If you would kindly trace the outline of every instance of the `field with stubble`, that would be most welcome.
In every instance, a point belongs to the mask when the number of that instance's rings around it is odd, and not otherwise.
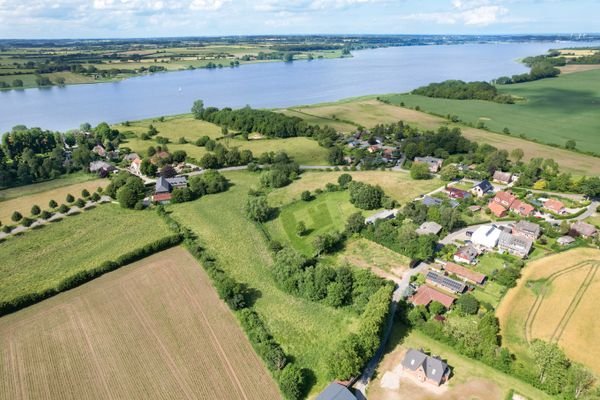
[[[596,373],[600,373],[600,346],[596,340],[600,325],[597,319],[592,317],[598,308],[596,299],[600,284],[600,250],[580,248],[537,260],[530,263],[524,270],[517,286],[507,293],[497,310],[503,341],[511,351],[525,358],[529,357],[528,351],[529,343],[536,338],[557,343],[565,352],[570,359],[584,364]]]
[[[220,301],[205,272],[192,256],[183,248],[177,247],[157,254],[103,276],[89,283],[28,308],[0,319],[0,399],[275,399],[280,397],[277,387],[240,328],[230,310]]]

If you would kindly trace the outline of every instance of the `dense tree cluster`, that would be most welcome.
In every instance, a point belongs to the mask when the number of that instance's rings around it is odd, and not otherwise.
[[[435,133],[431,132],[423,132],[419,134],[414,134],[408,137],[402,142],[401,149],[408,159],[413,159],[414,157],[433,156],[443,158],[447,158],[451,155],[458,154],[466,154],[478,150],[478,144],[463,137],[459,128],[450,128],[446,126],[442,126]]]
[[[423,87],[418,88],[412,91],[413,94],[436,98],[454,99],[461,100],[484,100],[511,104],[515,102],[510,95],[499,94],[496,87],[486,82],[466,82],[458,80],[449,80],[439,83],[433,83]]]
[[[328,359],[329,372],[332,378],[342,380],[348,380],[351,378],[359,376],[363,367],[373,356],[381,344],[381,337],[387,318],[389,310],[389,305],[393,289],[391,285],[383,285],[373,293],[361,316],[358,331],[349,335],[333,350],[331,355]]]
[[[359,209],[370,210],[380,208],[382,205],[382,201],[384,197],[384,193],[381,187],[372,185],[357,181],[352,181],[348,184],[348,188],[350,196],[350,202]]]
[[[417,235],[416,230],[416,225],[408,221],[402,221],[403,217],[400,213],[399,218],[388,220],[378,220],[374,224],[370,224],[362,231],[362,235],[366,238],[380,244],[408,257],[415,260],[427,260],[433,257],[438,239],[436,235]]]
[[[180,203],[196,199],[206,195],[214,194],[226,191],[229,187],[229,181],[221,174],[218,171],[210,170],[198,175],[192,176],[188,182],[189,186],[182,188],[175,188],[172,192],[172,203]]]
[[[496,84],[510,84],[527,82],[547,78],[555,77],[560,74],[560,70],[556,68],[552,59],[546,59],[541,61],[537,61],[531,64],[531,68],[529,73],[517,74],[510,77],[503,76],[496,80]]]
[[[261,174],[260,179],[261,185],[268,188],[278,188],[286,186],[292,182],[300,173],[300,168],[298,164],[284,152],[279,152],[275,154],[269,153],[262,154],[259,158],[259,163],[263,164],[270,164]]]

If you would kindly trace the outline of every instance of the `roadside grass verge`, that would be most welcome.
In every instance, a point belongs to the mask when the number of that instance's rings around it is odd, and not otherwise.
[[[94,210],[70,217],[59,223],[50,223],[42,229],[29,231],[26,235],[14,237],[0,243],[0,254],[4,262],[0,264],[0,303],[11,303],[22,297],[33,294],[64,290],[62,286],[74,277],[90,273],[107,262],[118,260],[121,256],[173,235],[167,227],[155,213],[126,210],[116,205],[106,204]]]
[[[232,186],[228,191],[215,196],[206,196],[192,202],[167,206],[172,216],[195,232],[206,249],[215,255],[221,268],[237,281],[246,284],[257,292],[253,308],[263,316],[269,330],[277,342],[281,344],[286,354],[291,355],[299,366],[310,369],[314,375],[312,380],[313,386],[310,394],[314,395],[325,387],[329,382],[327,371],[327,354],[342,340],[346,333],[354,331],[358,328],[358,316],[347,309],[335,309],[290,295],[279,289],[270,272],[273,261],[265,239],[257,226],[245,217],[243,209],[249,188],[258,187],[258,175],[244,171],[226,172],[225,177],[231,180]]]

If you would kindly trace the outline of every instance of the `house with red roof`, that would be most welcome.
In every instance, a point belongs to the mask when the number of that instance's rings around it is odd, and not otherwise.
[[[554,199],[548,199],[544,204],[544,208],[548,210],[557,214],[565,214],[566,212],[565,204],[558,200]]]
[[[518,199],[512,203],[509,210],[524,217],[528,217],[532,215],[534,213],[535,209],[533,206]]]
[[[515,195],[514,196],[511,192],[501,191],[499,193],[498,191],[492,201],[500,205],[506,209],[509,209],[513,202],[517,199]]]
[[[488,204],[488,207],[493,214],[498,218],[500,218],[506,216],[507,212],[507,208],[506,208],[502,205],[499,203],[492,201]]]
[[[443,293],[431,287],[426,285],[421,285],[417,290],[414,295],[410,299],[411,303],[417,306],[420,305],[428,306],[432,301],[437,301],[443,305],[447,308],[451,307],[455,300],[455,298],[449,295]]]
[[[470,269],[451,262],[447,262],[444,266],[444,270],[448,273],[453,274],[466,281],[482,285],[486,279],[486,275],[474,271]]]

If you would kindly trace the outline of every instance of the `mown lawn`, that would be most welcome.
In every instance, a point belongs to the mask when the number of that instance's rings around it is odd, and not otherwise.
[[[600,100],[600,69],[583,72],[568,74],[552,79],[546,79],[521,84],[497,86],[501,92],[515,96],[524,100],[512,105],[501,104],[486,101],[438,99],[406,94],[389,96],[388,99],[395,104],[403,103],[408,107],[419,107],[423,110],[444,116],[449,115],[457,115],[461,120],[475,125],[481,121],[492,131],[501,132],[506,126],[513,136],[524,135],[531,139],[536,139],[544,143],[550,143],[564,146],[567,140],[576,140],[578,149],[600,153],[600,138],[598,134],[600,127],[600,118],[598,118],[598,104]]]
[[[357,316],[349,311],[336,309],[292,296],[280,290],[271,276],[270,270],[273,260],[265,239],[257,226],[246,218],[243,212],[248,190],[258,184],[258,175],[240,171],[225,173],[234,185],[226,192],[212,196],[207,196],[193,202],[169,206],[173,216],[194,231],[208,250],[215,254],[224,270],[237,280],[246,284],[257,292],[255,308],[263,317],[276,340],[282,345],[285,351],[296,359],[300,366],[313,370],[315,381],[311,393],[315,394],[330,382],[327,376],[327,362],[330,350],[350,331],[355,330],[358,320]]]
[[[169,230],[156,213],[149,211],[133,211],[122,209],[118,205],[106,204],[78,215],[69,217],[4,241],[0,245],[0,302],[7,301],[22,295],[55,287],[62,280],[79,272],[100,266],[104,261],[115,260],[119,256],[171,234]]]
[[[308,256],[314,255],[313,242],[317,236],[336,231],[340,232],[344,229],[347,218],[353,213],[362,212],[364,216],[374,212],[365,212],[353,206],[349,201],[348,190],[339,192],[326,192],[316,196],[310,201],[297,201],[284,207],[280,211],[278,218],[267,223],[266,227],[273,238],[283,243],[291,243],[294,248]],[[303,236],[298,236],[296,227],[299,222],[303,222],[308,230]]]

